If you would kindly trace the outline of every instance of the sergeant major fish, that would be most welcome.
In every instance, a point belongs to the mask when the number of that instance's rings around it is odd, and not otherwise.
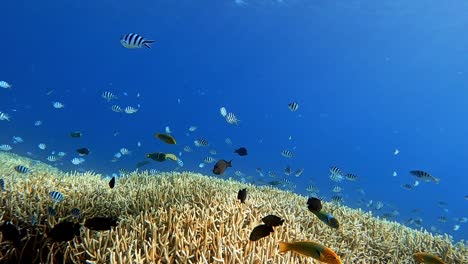
[[[156,42],[153,40],[148,40],[141,36],[141,35],[134,33],[129,33],[121,37],[120,42],[123,47],[130,49],[141,48],[145,47],[150,49],[151,48],[150,44]]]

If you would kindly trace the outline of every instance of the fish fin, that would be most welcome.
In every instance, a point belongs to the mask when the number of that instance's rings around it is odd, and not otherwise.
[[[227,167],[232,167],[232,163],[231,165],[232,160],[231,159],[228,163],[227,161]]]
[[[279,245],[279,253],[284,253],[288,251],[289,251],[289,243],[285,242],[280,242]]]
[[[144,46],[150,49],[151,49],[151,46],[148,44],[151,44],[155,42],[154,40],[145,40],[143,44]]]

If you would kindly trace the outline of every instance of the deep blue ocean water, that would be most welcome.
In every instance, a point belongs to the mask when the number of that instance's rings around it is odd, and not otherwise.
[[[320,189],[319,195],[330,200],[333,186],[342,186],[344,205],[373,211],[377,215],[399,211],[392,219],[403,223],[420,217],[424,228],[453,236],[455,240],[468,239],[468,224],[459,221],[468,215],[468,139],[467,110],[468,92],[468,4],[464,1],[288,1],[109,1],[1,1],[2,19],[0,49],[0,80],[14,85],[11,89],[0,88],[0,111],[11,116],[11,121],[0,121],[0,144],[10,144],[12,152],[53,164],[64,170],[92,170],[108,176],[122,168],[130,170],[150,152],[182,153],[183,169],[212,175],[213,164],[198,166],[206,156],[234,161],[222,178],[232,177],[261,185],[286,179],[297,185],[294,191],[305,195],[307,186],[314,185]],[[151,49],[126,49],[119,42],[120,37],[132,31],[155,41]],[[409,170],[424,170],[439,178],[440,184],[422,182],[411,190],[404,190],[401,185],[415,182]],[[328,179],[331,165],[356,174],[358,181],[337,183]],[[166,126],[170,127],[178,145],[168,145],[152,136],[157,132],[163,132]],[[87,147],[92,151],[78,167],[70,162],[79,147]],[[224,106],[241,120],[239,125],[228,124],[218,111]],[[167,161],[163,163],[153,162],[141,169],[174,170],[176,163]],[[136,114],[115,113],[109,109],[113,105],[141,107]],[[288,164],[294,169],[305,168],[301,177],[285,176],[283,171]],[[53,152],[63,151],[68,154],[57,163],[45,160]],[[196,148],[192,142],[199,138],[209,140],[210,147]],[[132,152],[111,163],[115,153],[124,147]],[[239,147],[248,147],[249,155],[241,158],[232,152]],[[113,92],[119,99],[108,102],[100,96],[105,91]],[[293,150],[295,157],[288,159],[279,154],[285,149]],[[371,201],[385,204],[381,210],[365,206]],[[300,106],[295,113],[287,108],[290,102],[298,102]],[[70,138],[69,132],[83,131],[83,138]],[[12,136],[22,136],[24,143],[12,144]],[[52,108],[53,101],[63,102],[65,109]],[[182,149],[187,144],[195,151],[187,153]],[[268,170],[277,173],[277,178],[268,177]],[[198,126],[196,132],[187,131],[190,125]],[[47,149],[39,150],[38,143],[46,143]],[[232,139],[233,145],[224,143],[226,137]],[[36,119],[44,123],[40,126],[33,125]],[[262,167],[264,178],[255,171]],[[238,170],[246,175],[241,177],[233,173]],[[217,150],[216,156],[208,154],[211,149]]]

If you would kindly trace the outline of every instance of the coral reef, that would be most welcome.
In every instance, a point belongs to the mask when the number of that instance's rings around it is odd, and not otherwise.
[[[65,173],[45,164],[11,154],[0,153],[0,178],[5,179],[5,188],[0,197],[0,222],[10,221],[20,229],[22,246],[16,247],[0,235],[0,263],[234,263],[319,263],[315,260],[292,253],[278,254],[278,242],[283,241],[313,240],[330,248],[340,256],[344,263],[413,263],[412,254],[419,251],[430,252],[439,256],[448,263],[468,263],[468,249],[462,241],[454,245],[449,237],[434,236],[427,232],[414,230],[394,222],[377,219],[368,213],[329,203],[323,203],[324,210],[333,214],[340,222],[340,229],[329,228],[307,209],[306,197],[268,187],[260,187],[188,172],[177,173],[173,172],[152,175],[145,171],[118,178],[113,189],[109,188],[108,179],[92,172],[80,173]],[[81,227],[81,236],[68,242],[52,243],[47,238],[47,231],[57,223],[64,221],[75,221],[69,211],[75,207],[81,210],[84,218],[79,220],[82,224],[86,218],[97,216],[118,216],[119,225],[110,231],[97,232]],[[286,219],[284,224],[275,228],[274,234],[255,242],[248,241],[250,233],[265,215],[274,214]],[[57,215],[53,217],[47,215],[47,207],[53,204],[49,196],[50,191],[59,191],[65,196],[64,200],[56,205]],[[244,204],[237,201],[237,191],[247,187],[248,197]],[[17,165],[24,165],[32,170],[26,174],[19,174],[12,169]],[[35,223],[31,222],[32,217],[36,219]]]

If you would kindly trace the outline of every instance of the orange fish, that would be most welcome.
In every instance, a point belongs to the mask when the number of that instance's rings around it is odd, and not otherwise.
[[[279,252],[284,253],[291,250],[302,255],[306,256],[311,257],[325,263],[332,264],[342,264],[340,257],[333,251],[329,248],[318,243],[311,241],[302,241],[300,242],[280,242],[279,247]]]
[[[414,259],[417,263],[434,264],[445,264],[445,262],[441,259],[438,257],[428,253],[422,252],[418,252],[413,254]]]

